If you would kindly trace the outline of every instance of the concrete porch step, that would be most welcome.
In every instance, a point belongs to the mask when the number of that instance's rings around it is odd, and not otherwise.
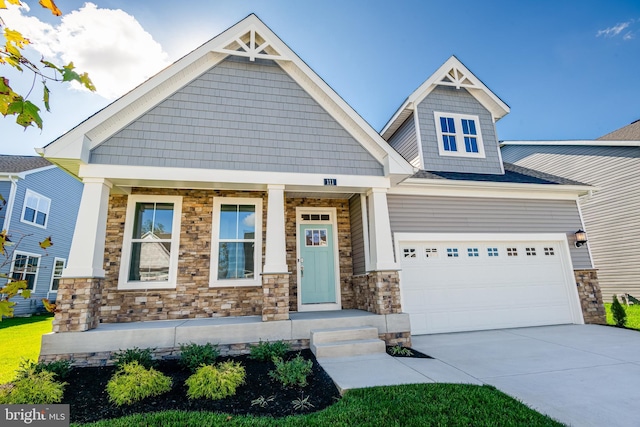
[[[317,358],[338,357],[345,357],[385,352],[385,343],[378,338],[378,328],[364,326],[362,327],[347,327],[316,330],[311,330],[310,347],[311,350]]]

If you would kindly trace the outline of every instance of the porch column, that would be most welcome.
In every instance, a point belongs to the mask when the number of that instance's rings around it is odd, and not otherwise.
[[[285,185],[268,185],[267,218],[265,252],[265,262],[262,275],[263,293],[262,321],[289,320],[289,274],[286,259],[285,207],[284,194]]]
[[[372,188],[368,193],[369,232],[370,254],[369,270],[373,271],[381,271],[398,270],[399,268],[394,258],[389,215],[385,188]]]

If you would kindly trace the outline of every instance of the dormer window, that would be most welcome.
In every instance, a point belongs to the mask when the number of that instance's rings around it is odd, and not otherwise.
[[[439,150],[439,154],[443,156],[450,156],[484,158],[485,156],[479,124],[479,118],[476,116],[448,113],[434,112],[436,128]]]

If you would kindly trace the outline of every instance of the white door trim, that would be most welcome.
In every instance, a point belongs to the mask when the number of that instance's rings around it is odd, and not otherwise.
[[[297,296],[297,306],[299,312],[310,311],[318,311],[341,310],[340,275],[338,238],[337,215],[337,209],[334,207],[319,208],[315,207],[296,207],[296,254]],[[301,293],[301,278],[300,259],[301,243],[300,226],[303,224],[331,224],[334,231],[333,234],[335,285],[336,303],[316,304],[302,304]],[[301,216],[304,214],[323,214],[330,214],[330,221],[314,220],[308,220],[302,221]]]
[[[395,250],[396,254],[400,254],[400,246],[402,242],[407,242],[430,241],[434,242],[443,241],[455,242],[488,241],[498,242],[515,241],[549,241],[558,242],[560,248],[559,252],[563,269],[565,273],[564,279],[568,296],[572,320],[574,324],[584,324],[584,320],[579,296],[576,285],[567,237],[567,235],[562,233],[394,233]],[[399,272],[400,284],[402,288],[402,271]],[[403,294],[401,291],[401,303],[404,307]]]

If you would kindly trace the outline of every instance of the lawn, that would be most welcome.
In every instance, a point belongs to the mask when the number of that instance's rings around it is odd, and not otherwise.
[[[640,330],[640,305],[637,304],[628,306],[623,304],[623,306],[627,315],[627,322],[626,327],[629,328]],[[605,303],[606,317],[607,324],[611,325],[615,325],[611,311],[611,303]]]
[[[15,318],[4,318],[0,324],[0,361],[0,385],[12,380],[22,357],[34,360],[37,360],[40,351],[41,341],[41,336],[46,333],[51,332],[53,316],[49,315]]]

